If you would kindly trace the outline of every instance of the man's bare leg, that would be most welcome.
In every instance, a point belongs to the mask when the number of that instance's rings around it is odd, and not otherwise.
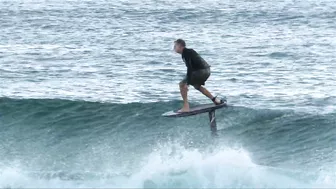
[[[199,88],[195,88],[198,90],[210,99],[211,99],[215,98],[213,96],[205,87],[201,86]]]
[[[213,100],[214,98],[215,103],[220,104],[221,102],[221,100],[216,98],[215,100],[214,97],[205,87],[201,86],[196,88],[198,90],[210,99]]]
[[[189,111],[189,106],[187,92],[188,94],[188,85],[185,83],[182,82],[178,85],[180,85],[180,92],[183,99],[184,104],[183,105],[182,109],[179,110],[179,112],[184,112]]]

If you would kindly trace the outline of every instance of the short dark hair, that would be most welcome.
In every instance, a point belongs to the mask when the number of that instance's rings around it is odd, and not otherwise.
[[[180,45],[184,47],[186,47],[186,44],[184,40],[182,39],[177,39],[175,42],[175,43]]]

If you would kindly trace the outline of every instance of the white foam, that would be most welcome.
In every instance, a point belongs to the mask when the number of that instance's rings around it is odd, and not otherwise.
[[[66,179],[57,177],[45,178],[36,175],[17,164],[14,166],[0,166],[0,188],[8,187],[15,188],[89,188],[156,188],[298,188],[335,187],[335,175],[328,172],[324,172],[320,171],[318,178],[309,180],[301,180],[299,174],[306,174],[296,170],[286,170],[278,168],[261,166],[254,163],[250,157],[249,153],[243,149],[222,148],[209,151],[201,151],[197,149],[187,149],[178,144],[173,144],[169,143],[159,147],[143,159],[143,163],[133,170],[129,170],[124,174],[117,173],[109,177],[103,176],[97,177],[99,175],[112,175],[111,172],[117,172],[118,168],[108,168],[99,174],[91,172],[89,173],[97,176],[93,178],[89,176],[88,179]]]
[[[269,187],[275,188],[284,187],[309,187],[309,185],[286,176],[269,171],[267,168],[254,164],[246,151],[242,149],[236,150],[231,148],[221,149],[211,153],[203,152],[196,150],[187,150],[180,146],[173,146],[161,149],[149,155],[148,159],[145,164],[138,173],[132,175],[129,181],[122,186],[127,188],[136,187],[177,188],[224,188]]]

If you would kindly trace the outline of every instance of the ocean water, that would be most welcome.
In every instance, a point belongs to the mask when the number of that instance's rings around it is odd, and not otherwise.
[[[331,188],[336,187],[336,21],[336,3],[331,0],[283,0],[277,1],[255,0],[205,0],[201,1],[121,0],[0,0],[0,188]],[[179,55],[172,51],[173,41],[178,38],[185,39],[188,47],[195,48],[212,67],[212,74],[205,86],[216,95],[226,96],[229,107],[217,111],[218,138],[211,137],[207,114],[184,118],[165,118],[160,114],[181,107],[178,83],[187,70]],[[192,106],[210,101],[190,88],[190,99]]]

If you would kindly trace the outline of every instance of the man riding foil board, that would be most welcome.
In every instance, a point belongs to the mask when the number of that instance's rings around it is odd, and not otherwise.
[[[224,103],[223,100],[213,96],[204,86],[206,82],[210,75],[210,65],[194,50],[190,48],[186,48],[186,44],[184,40],[178,38],[174,43],[174,48],[175,52],[181,54],[187,68],[187,73],[185,77],[179,84],[180,88],[180,92],[184,102],[183,107],[178,112],[189,112],[188,91],[188,86],[191,85],[197,90],[199,91],[210,99],[217,105]]]

